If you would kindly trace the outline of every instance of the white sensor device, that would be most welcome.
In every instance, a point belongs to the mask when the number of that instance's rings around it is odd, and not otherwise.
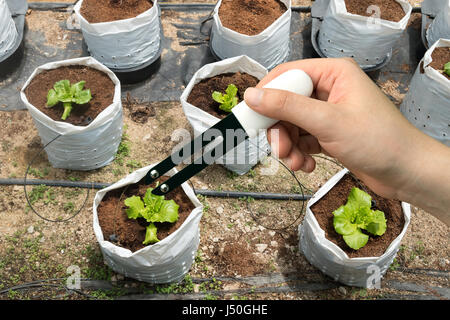
[[[264,88],[276,89],[289,91],[301,95],[310,97],[314,89],[312,80],[311,80],[310,76],[303,71],[298,69],[292,69],[283,73],[268,83]],[[266,130],[271,127],[279,121],[262,115],[253,110],[243,101],[232,109],[233,113],[250,138],[254,138],[259,134],[261,130]]]

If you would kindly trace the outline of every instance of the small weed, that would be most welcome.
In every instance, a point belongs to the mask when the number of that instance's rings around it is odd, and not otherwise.
[[[69,199],[73,199],[77,197],[81,194],[83,193],[82,189],[78,188],[73,189],[65,190],[65,192],[64,194],[66,199],[71,200]]]
[[[96,250],[89,244],[85,249],[81,251],[81,254],[88,259],[89,265],[81,270],[82,273],[86,278],[98,280],[110,280],[112,275],[112,270],[107,266],[103,262],[103,257],[100,251]]]
[[[231,171],[227,171],[227,177],[230,179],[234,179],[239,176],[237,173]]]
[[[53,190],[51,190],[48,186],[44,185],[38,185],[40,186],[33,187],[31,192],[29,194],[29,199],[31,204],[33,204],[40,200],[44,200],[44,204],[54,203],[55,197]]]
[[[120,176],[124,174],[124,171],[120,168],[116,168],[112,170],[112,171],[114,175],[114,176],[118,177],[116,176]]]
[[[254,169],[250,169],[248,173],[248,177],[249,176],[253,178],[256,176],[256,171]]]
[[[72,213],[75,209],[75,205],[71,202],[69,202],[64,204],[63,209],[65,212]]]
[[[157,293],[164,294],[181,294],[192,293],[194,289],[194,285],[191,277],[188,273],[181,283],[177,284],[163,285],[157,285],[155,289]]]
[[[200,202],[202,203],[203,207],[203,213],[207,213],[209,211],[210,207],[210,205],[208,201],[206,196],[200,195],[197,196]]]
[[[119,145],[118,150],[116,154],[115,161],[118,165],[122,166],[124,163],[124,158],[126,158],[130,153],[131,149],[130,144],[129,137],[126,133],[127,126],[124,126],[123,130],[122,139]]]
[[[47,168],[42,169],[42,171],[38,169],[30,167],[32,168],[29,169],[29,173],[35,177],[38,178],[42,179],[47,176],[48,176],[49,172],[49,168],[45,167]]]
[[[132,169],[135,169],[143,167],[141,166],[143,165],[139,162],[135,160],[129,160],[126,165],[128,167]]]

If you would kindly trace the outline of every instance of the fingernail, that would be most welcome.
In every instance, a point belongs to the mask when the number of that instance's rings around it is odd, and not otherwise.
[[[245,91],[244,95],[244,99],[248,105],[255,107],[259,106],[262,100],[262,99],[264,92],[264,91],[258,88],[249,88]]]

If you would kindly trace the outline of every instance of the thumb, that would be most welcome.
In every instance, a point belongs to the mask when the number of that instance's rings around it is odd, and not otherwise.
[[[289,122],[307,131],[311,134],[316,136],[320,136],[322,131],[330,127],[334,117],[334,108],[326,102],[300,95],[284,90],[254,88],[248,88],[245,92],[244,99],[248,106],[259,113],[270,118]]]

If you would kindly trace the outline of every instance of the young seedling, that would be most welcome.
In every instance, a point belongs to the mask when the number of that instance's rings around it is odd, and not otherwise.
[[[143,218],[150,223],[147,227],[145,239],[143,243],[144,245],[153,244],[159,241],[157,237],[157,228],[154,223],[158,222],[161,223],[166,222],[173,223],[178,220],[178,213],[179,205],[173,200],[165,200],[165,196],[159,196],[152,194],[153,188],[148,188],[144,197],[143,200],[138,196],[133,196],[126,199],[124,203],[128,208],[126,211],[128,218],[132,219]]]
[[[450,75],[450,62],[447,62],[444,66],[444,73],[446,73],[449,77]]]
[[[56,105],[61,102],[63,104],[64,110],[61,120],[65,120],[69,117],[72,110],[72,104],[75,103],[81,105],[88,103],[92,98],[91,94],[90,89],[84,90],[83,89],[86,82],[82,81],[71,85],[69,80],[62,80],[54,83],[54,88],[49,90],[47,97],[47,107],[50,108]]]
[[[229,113],[230,111],[231,113],[232,108],[238,104],[238,100],[237,95],[238,90],[236,86],[233,84],[229,84],[226,90],[226,94],[223,94],[217,91],[213,91],[212,97],[216,102],[220,103],[220,104],[219,108],[224,111]]]
[[[357,188],[352,188],[346,204],[342,206],[333,212],[334,217],[333,224],[337,233],[343,236],[345,243],[352,249],[357,250],[363,247],[368,243],[369,236],[361,231],[364,230],[373,235],[380,236],[384,234],[386,230],[386,220],[383,212],[378,210],[372,210],[372,199],[370,195],[363,191]]]

